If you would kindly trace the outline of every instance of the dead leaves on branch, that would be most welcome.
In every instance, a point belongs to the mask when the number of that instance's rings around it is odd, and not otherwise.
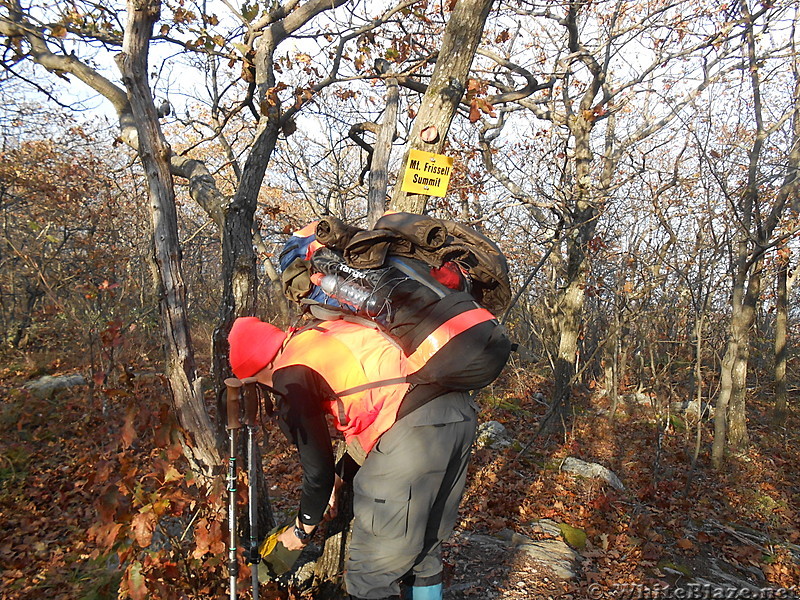
[[[474,123],[478,121],[484,113],[494,118],[496,115],[494,108],[485,98],[488,92],[488,82],[471,78],[467,82],[467,86],[465,99],[469,104],[470,108],[469,115],[470,122]]]

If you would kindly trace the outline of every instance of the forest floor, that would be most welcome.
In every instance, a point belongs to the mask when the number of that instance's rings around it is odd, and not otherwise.
[[[770,396],[754,389],[748,399],[749,449],[728,458],[722,471],[711,469],[709,451],[712,422],[702,422],[700,456],[693,473],[690,468],[697,420],[659,410],[657,400],[621,402],[612,418],[608,399],[592,390],[577,390],[566,435],[533,437],[546,407],[535,399],[538,391],[547,396],[547,380],[520,370],[480,393],[481,421],[495,420],[504,424],[517,443],[503,450],[476,449],[457,530],[445,549],[447,599],[712,598],[709,592],[678,596],[673,589],[705,581],[718,582],[721,571],[750,586],[736,598],[760,597],[753,590],[769,588],[773,597],[791,597],[800,584],[800,421],[795,411],[777,424],[771,418]],[[224,484],[202,495],[181,459],[175,427],[166,411],[160,378],[152,376],[100,385],[91,397],[84,385],[48,398],[35,398],[22,384],[42,374],[20,364],[0,369],[0,600],[99,600],[119,598],[226,598]],[[493,537],[506,529],[541,541],[540,518],[582,529],[586,539],[575,546],[580,558],[574,579],[562,580],[551,569]],[[296,456],[271,425],[264,459],[276,513],[293,508],[300,484]],[[559,466],[568,455],[604,465],[618,475],[625,487],[617,491],[600,479],[585,479],[562,471]],[[314,595],[265,586],[261,598],[310,598]],[[53,362],[47,372],[59,375],[65,367]]]

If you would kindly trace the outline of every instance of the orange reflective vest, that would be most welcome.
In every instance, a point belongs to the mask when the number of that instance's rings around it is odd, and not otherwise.
[[[337,428],[343,435],[356,460],[362,449],[365,456],[377,442],[380,436],[394,424],[401,403],[410,385],[407,379],[412,368],[400,348],[385,335],[368,326],[343,320],[323,322],[294,334],[276,359],[274,365],[275,371],[292,365],[303,365],[317,372],[333,390],[335,397],[326,400],[324,409],[333,416]]]

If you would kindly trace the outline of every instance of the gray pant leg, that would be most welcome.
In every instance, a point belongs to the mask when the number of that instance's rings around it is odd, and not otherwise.
[[[354,507],[355,519],[345,577],[348,593],[361,598],[379,598],[399,594],[398,579],[412,572],[418,579],[431,580],[440,575],[442,568],[440,552],[441,542],[449,536],[455,524],[466,478],[466,471],[475,435],[476,413],[466,393],[457,392],[439,397],[400,420],[386,433],[368,456],[354,482]]]
[[[415,585],[426,586],[441,583],[442,571],[441,546],[442,542],[449,538],[452,533],[458,518],[459,507],[463,494],[466,482],[468,464],[471,453],[471,445],[475,435],[475,423],[472,423],[472,440],[460,457],[455,457],[448,469],[443,480],[429,516],[423,550],[418,557],[411,574],[409,585]]]

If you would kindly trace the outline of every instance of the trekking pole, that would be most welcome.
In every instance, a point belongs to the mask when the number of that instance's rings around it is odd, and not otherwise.
[[[251,566],[251,572],[253,600],[259,600],[259,592],[258,565],[262,559],[259,552],[257,529],[258,507],[257,488],[256,441],[255,437],[258,408],[257,378],[247,378],[242,381],[245,406],[244,423],[247,427],[248,443],[248,479],[249,539],[249,549],[248,562]]]
[[[230,600],[236,600],[237,596],[238,563],[237,552],[236,484],[237,480],[236,462],[237,458],[238,430],[241,426],[240,415],[240,390],[242,383],[238,378],[228,378],[224,382],[227,388],[227,427],[229,434],[228,503],[229,531],[229,550],[228,565],[230,580]]]

